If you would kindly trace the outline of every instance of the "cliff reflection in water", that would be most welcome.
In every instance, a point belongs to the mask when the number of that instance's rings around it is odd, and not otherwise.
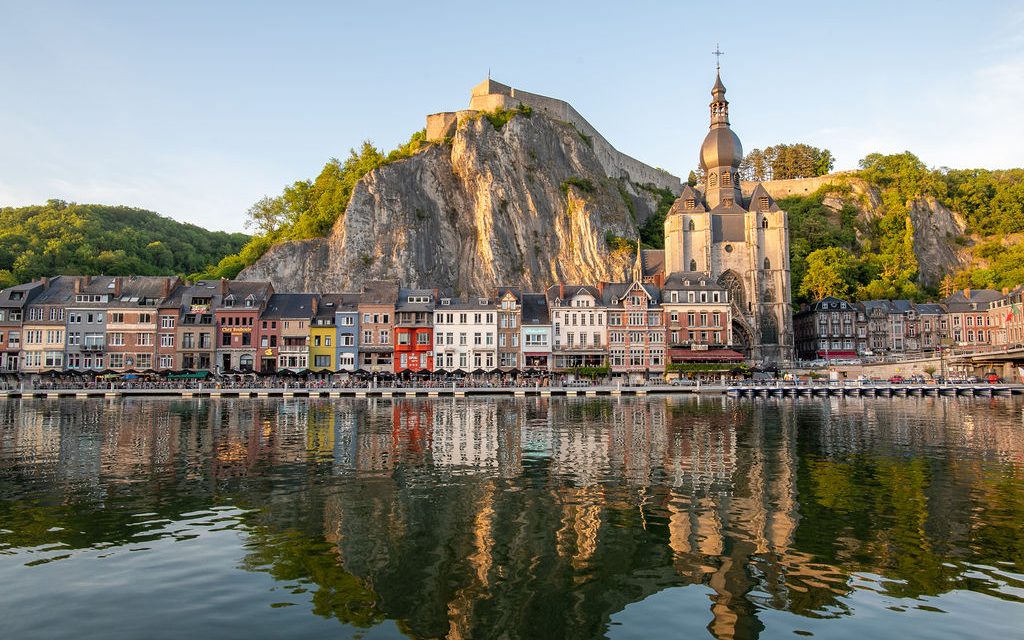
[[[942,399],[741,402],[725,399],[650,399],[608,400],[487,399],[483,400],[132,402],[6,403],[0,435],[0,512],[9,549],[58,542],[74,548],[138,540],[130,522],[141,511],[172,519],[193,510],[229,503],[247,510],[240,518],[245,548],[241,566],[308,589],[313,613],[364,628],[391,618],[406,635],[417,637],[597,637],[609,632],[613,615],[667,588],[698,584],[707,598],[702,624],[717,638],[756,638],[765,628],[764,611],[779,610],[813,618],[850,616],[848,595],[864,586],[895,598],[918,598],[962,589],[1017,602],[1024,556],[1019,527],[1024,511],[1024,447],[1019,404],[1010,401],[966,402]],[[39,523],[56,524],[64,531],[50,532]]]

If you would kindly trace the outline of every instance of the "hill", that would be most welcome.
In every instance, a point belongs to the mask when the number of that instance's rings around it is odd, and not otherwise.
[[[177,222],[150,211],[127,207],[69,203],[51,199],[44,205],[15,208],[9,207],[0,208],[0,285],[5,287],[39,277],[62,274],[157,275],[187,274],[198,271],[241,249],[250,237],[239,233],[212,232],[194,225]]]

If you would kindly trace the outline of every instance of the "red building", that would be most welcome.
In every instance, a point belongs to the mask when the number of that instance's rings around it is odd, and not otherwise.
[[[403,289],[399,293],[395,308],[394,343],[394,355],[393,366],[396,373],[405,370],[414,371],[433,371],[433,313],[435,296],[434,291],[427,289]]]
[[[221,304],[215,311],[215,323],[217,331],[217,366],[220,372],[231,371],[242,371],[251,372],[256,370],[259,352],[258,341],[259,318],[273,292],[272,284],[266,282],[228,281],[222,279],[220,284],[222,297]]]

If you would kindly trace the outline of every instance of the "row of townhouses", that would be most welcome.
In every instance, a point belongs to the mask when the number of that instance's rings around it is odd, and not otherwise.
[[[137,371],[207,372],[362,371],[376,373],[430,372],[571,371],[590,368],[615,375],[643,377],[664,375],[674,364],[720,368],[742,362],[742,354],[729,348],[733,339],[729,292],[703,272],[675,273],[659,284],[642,281],[581,285],[559,284],[534,294],[505,286],[483,295],[455,297],[432,289],[410,289],[393,282],[368,282],[360,292],[324,294],[276,292],[270,283],[226,280],[187,282],[175,277],[57,276],[0,290],[0,368],[1,372],[28,374],[65,370],[122,372]]]
[[[804,360],[854,358],[865,355],[906,354],[928,354],[944,347],[998,347],[1024,343],[1024,310],[1021,299],[1024,286],[1012,290],[975,290],[967,289],[955,292],[939,303],[915,303],[908,300],[872,300],[855,303],[831,297],[803,307],[794,317],[795,344],[798,357]]]

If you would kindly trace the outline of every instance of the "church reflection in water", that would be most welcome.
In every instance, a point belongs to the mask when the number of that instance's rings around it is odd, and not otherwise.
[[[49,487],[54,503],[80,502],[78,509],[47,512],[59,529],[82,529],[94,538],[60,541],[69,547],[123,542],[138,534],[103,504],[119,501],[146,511],[187,511],[226,500],[246,507],[244,568],[310,584],[314,613],[363,627],[393,619],[409,637],[592,638],[608,634],[613,615],[669,588],[700,585],[706,629],[716,638],[757,638],[764,629],[764,611],[777,610],[816,618],[848,615],[848,597],[865,575],[874,576],[873,590],[897,597],[918,597],[967,588],[1005,599],[984,567],[1015,565],[1024,552],[1018,529],[1024,510],[1024,438],[1018,404],[994,399],[990,405],[941,399],[740,402],[724,398],[538,399],[296,401],[48,405],[35,411],[4,409],[0,446],[6,473],[28,486],[44,475],[59,479]],[[41,513],[10,501],[4,514],[15,537],[41,519]],[[47,543],[26,533],[22,547]],[[88,528],[64,521],[76,518],[89,521]]]

